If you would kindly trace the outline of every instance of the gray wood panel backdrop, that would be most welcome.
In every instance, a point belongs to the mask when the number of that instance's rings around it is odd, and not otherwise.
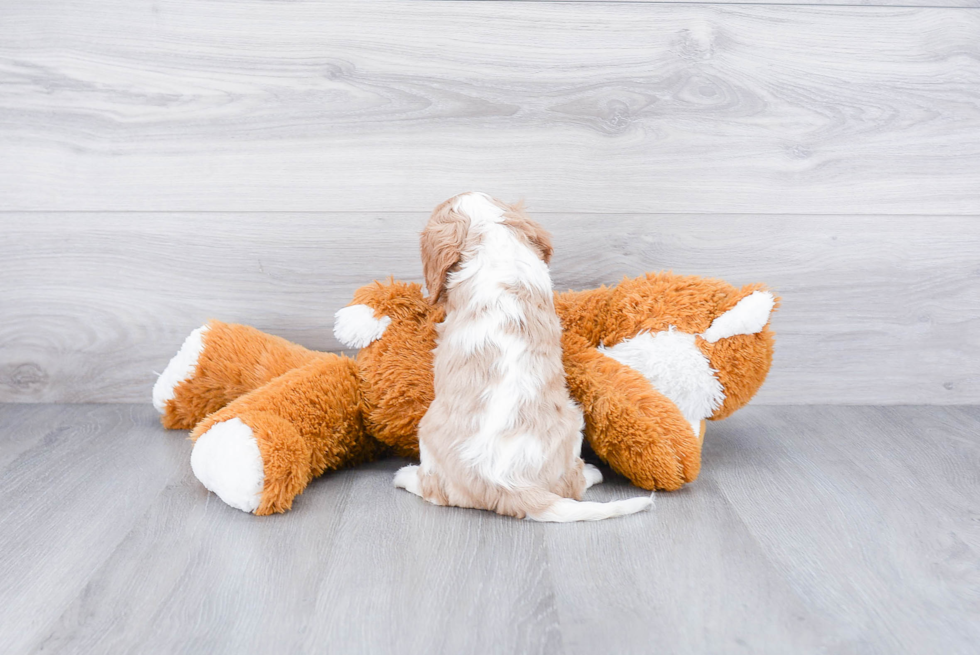
[[[419,281],[416,234],[433,205],[456,192],[477,188],[506,199],[526,198],[529,209],[556,235],[555,285],[582,288],[661,268],[746,282],[766,281],[782,295],[776,361],[759,403],[980,403],[980,1],[900,0],[881,6],[812,3],[398,2],[108,0],[98,3],[8,0],[0,4],[0,402],[148,402],[150,385],[189,330],[211,317],[248,323],[313,347],[336,350],[331,316],[361,284],[389,275]]]

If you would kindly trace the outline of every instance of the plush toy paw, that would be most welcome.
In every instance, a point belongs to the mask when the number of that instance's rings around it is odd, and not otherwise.
[[[213,492],[224,502],[230,506],[252,514],[260,505],[265,478],[263,462],[257,441],[250,427],[237,417],[215,424],[196,440],[191,457],[191,466],[196,477],[208,490]]]
[[[193,378],[197,368],[199,358],[204,349],[204,335],[209,329],[209,325],[204,325],[192,331],[185,340],[178,352],[170,361],[164,371],[159,376],[153,388],[152,397],[153,405],[160,414],[165,414],[169,404],[174,398],[177,387],[183,383]]]

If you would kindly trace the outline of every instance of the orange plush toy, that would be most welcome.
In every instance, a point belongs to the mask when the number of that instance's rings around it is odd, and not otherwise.
[[[360,350],[356,358],[311,351],[252,328],[213,321],[192,332],[155,384],[152,397],[167,429],[193,429],[192,469],[198,479],[230,506],[260,515],[286,511],[311,480],[329,470],[355,465],[385,454],[418,458],[417,426],[433,396],[431,354],[442,309],[425,301],[419,285],[388,281],[359,288],[351,304],[337,313],[334,333],[343,344]],[[704,419],[723,419],[748,402],[764,381],[772,360],[773,336],[767,324],[778,299],[758,284],[737,289],[723,281],[659,273],[626,280],[614,287],[556,294],[556,309],[562,321],[564,361],[569,389],[584,410],[587,440],[596,454],[610,467],[644,489],[676,489],[698,477]]]

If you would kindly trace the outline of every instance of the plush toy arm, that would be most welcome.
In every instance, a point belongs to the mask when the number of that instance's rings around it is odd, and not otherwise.
[[[302,492],[310,481],[324,472],[370,460],[381,452],[383,446],[364,431],[361,410],[360,383],[356,362],[346,357],[330,354],[277,377],[262,387],[242,396],[208,417],[195,428],[190,437],[195,440],[191,461],[194,473],[203,484],[231,506],[260,515],[289,510],[294,497]]]
[[[779,306],[779,299],[761,285],[746,285],[734,293],[723,306],[725,310],[713,319],[709,329],[699,335],[698,346],[709,361],[724,389],[725,400],[715,411],[709,419],[716,420],[725,418],[741,407],[748,403],[766,379],[772,361],[774,345],[774,334],[770,327],[771,312]]]
[[[675,404],[655,390],[641,374],[600,353],[580,337],[567,333],[563,338],[568,386],[573,397],[582,405],[586,419],[586,436],[597,455],[619,473],[641,488],[674,490],[697,478],[700,467],[700,443],[698,437]]]
[[[153,404],[161,414],[161,421],[167,429],[191,429],[206,416],[242,395],[260,387],[279,375],[326,356],[244,325],[228,324],[213,320],[190,334],[179,351],[159,377],[153,389]]]

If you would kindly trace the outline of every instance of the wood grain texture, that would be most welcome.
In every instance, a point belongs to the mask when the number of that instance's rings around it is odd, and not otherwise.
[[[30,214],[0,214],[0,391],[0,400],[18,402],[147,402],[152,383],[190,331],[210,318],[246,323],[320,350],[340,350],[332,335],[333,313],[349,302],[355,288],[390,274],[401,280],[421,281],[416,238],[427,213],[300,214]],[[553,232],[556,250],[552,268],[556,289],[586,288],[659,269],[722,278],[739,285],[762,280],[784,297],[773,323],[778,335],[773,369],[756,402],[768,404],[861,404],[980,403],[980,220],[973,217],[706,216],[539,214],[531,212]]]
[[[815,407],[771,408],[750,407],[723,423],[709,425],[701,479],[678,494],[660,494],[655,528],[631,523],[629,538],[611,539],[601,525],[585,526],[582,540],[550,533],[547,542],[566,645],[587,653],[599,630],[609,653],[644,653],[654,644],[665,652],[725,652],[970,653],[978,633],[980,536],[974,517],[980,455],[977,414],[932,407],[849,408]],[[613,625],[602,611],[615,606]],[[925,605],[945,608],[940,613],[922,609]]]
[[[156,429],[147,429],[149,416],[144,407],[116,405],[112,406],[1,406],[0,411],[0,465],[0,488],[4,502],[0,514],[0,643],[8,654],[26,652],[50,627],[50,622],[69,609],[74,600],[90,591],[89,583],[164,488],[177,480],[187,466],[187,457],[162,440]]]
[[[830,652],[851,652],[863,649],[881,652],[943,652],[936,634],[967,636],[962,630],[980,615],[980,524],[959,522],[951,516],[977,515],[976,489],[980,481],[980,452],[976,418],[927,407],[874,408],[852,413],[823,412],[814,407],[799,407],[790,412],[762,417],[739,434],[720,429],[706,457],[726,461],[716,472],[726,498],[774,566],[794,571],[788,576],[795,591],[809,601],[812,619],[832,621],[839,632]],[[940,597],[953,601],[942,614],[921,613],[922,603],[945,603]],[[765,478],[766,498],[746,490],[746,485]],[[893,607],[887,610],[867,600],[885,593]],[[949,645],[950,652],[966,652],[969,646],[962,640],[958,648]]]
[[[541,210],[571,212],[865,213],[979,214],[980,202],[980,13],[971,9],[925,8],[570,3],[226,1],[210,0],[110,0],[94,11],[82,2],[15,0],[0,7],[0,210],[423,211],[458,191],[479,187],[500,196],[533,195]]]
[[[745,0],[461,0],[465,1],[474,1],[495,2],[500,1],[530,3],[566,3],[665,4],[703,4],[764,5],[849,6],[872,7],[953,7],[974,8],[980,6],[979,0],[753,0],[749,2]]]
[[[750,407],[722,423],[709,426],[701,479],[679,492],[658,494],[654,512],[598,523],[559,526],[516,521],[482,512],[434,507],[390,486],[399,459],[332,474],[313,483],[287,515],[257,518],[226,507],[193,479],[185,435],[162,431],[150,406],[0,406],[0,454],[16,440],[20,454],[0,463],[0,568],[0,641],[9,655],[33,652],[250,653],[330,651],[348,653],[645,653],[973,653],[979,636],[980,538],[974,501],[980,491],[980,412],[975,408],[903,407]],[[630,497],[639,491],[614,475],[588,494],[597,500]]]

